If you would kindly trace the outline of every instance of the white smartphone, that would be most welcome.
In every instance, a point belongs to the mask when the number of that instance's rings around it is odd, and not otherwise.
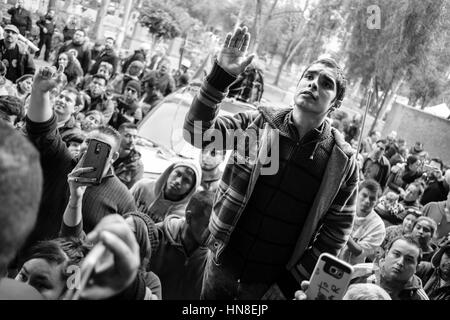
[[[323,253],[319,258],[312,274],[309,287],[306,293],[308,300],[341,300],[345,294],[351,280],[351,276],[353,272],[353,267],[349,264],[327,253]]]

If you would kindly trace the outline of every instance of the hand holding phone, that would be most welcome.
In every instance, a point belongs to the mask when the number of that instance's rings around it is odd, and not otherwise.
[[[79,163],[79,167],[86,168],[93,168],[93,170],[86,172],[81,173],[79,176],[85,178],[90,179],[91,183],[95,185],[101,184],[105,168],[107,164],[111,151],[111,146],[105,142],[95,139],[91,139],[89,143],[88,148],[86,152],[83,156]]]
[[[306,294],[308,300],[341,300],[345,294],[345,293],[350,282],[353,271],[353,267],[347,263],[327,253],[323,253],[319,258],[313,272]]]

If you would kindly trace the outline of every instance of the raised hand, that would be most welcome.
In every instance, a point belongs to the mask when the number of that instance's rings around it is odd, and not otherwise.
[[[233,34],[229,33],[226,38],[224,45],[218,57],[218,62],[221,67],[226,71],[231,74],[236,76],[244,72],[248,65],[253,61],[254,55],[247,56],[247,51],[249,46],[250,38],[247,27],[239,28]]]
[[[64,67],[61,65],[57,71],[54,67],[44,67],[40,69],[34,79],[33,90],[37,90],[41,92],[41,93],[45,93],[50,91],[58,86],[63,80]]]
[[[97,179],[93,179],[81,177],[79,176],[84,173],[92,172],[96,169],[94,168],[75,168],[68,176],[68,182],[70,189],[70,193],[71,197],[76,198],[73,200],[82,198],[87,187],[88,186],[92,185],[92,183]]]

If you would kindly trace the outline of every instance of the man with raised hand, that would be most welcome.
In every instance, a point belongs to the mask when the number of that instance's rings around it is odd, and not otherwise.
[[[333,59],[320,59],[311,64],[301,77],[297,87],[293,106],[285,109],[262,107],[258,110],[234,115],[217,116],[220,103],[227,95],[228,88],[247,67],[252,62],[253,56],[246,56],[250,35],[245,27],[236,29],[234,34],[228,34],[224,45],[210,73],[206,78],[186,117],[184,128],[185,139],[198,148],[232,149],[231,159],[225,170],[217,192],[209,225],[207,244],[210,249],[203,282],[202,299],[284,299],[293,297],[302,280],[308,279],[320,254],[326,252],[337,255],[349,238],[355,213],[358,173],[354,152],[344,139],[325,119],[331,112],[340,107],[345,94],[346,82],[340,66]],[[242,139],[247,134],[251,139]]]
[[[89,133],[82,147],[78,157],[74,158],[63,141],[57,127],[57,118],[53,107],[50,101],[49,93],[58,83],[58,78],[63,70],[59,70],[54,78],[55,69],[46,67],[41,69],[35,78],[26,123],[26,128],[30,139],[39,151],[44,175],[44,189],[35,230],[28,240],[28,245],[36,241],[55,238],[58,234],[65,208],[69,200],[69,187],[67,181],[67,176],[75,167],[86,151],[91,139],[97,139],[111,146],[111,151],[106,164],[102,180],[100,185],[90,186],[87,190],[83,200],[83,216],[85,231],[89,233],[104,216],[117,213],[121,215],[136,210],[132,196],[128,190],[113,173],[111,168],[113,163],[117,158],[121,139],[120,134],[110,127],[101,127]]]

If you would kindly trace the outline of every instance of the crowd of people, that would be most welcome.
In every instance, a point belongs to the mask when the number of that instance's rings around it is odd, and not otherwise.
[[[113,257],[113,262],[94,274],[81,292],[82,299],[209,300],[226,299],[304,299],[303,291],[321,252],[330,253],[353,265],[355,272],[345,299],[449,300],[450,296],[450,172],[440,159],[430,157],[420,142],[411,147],[394,133],[383,139],[378,132],[369,133],[357,153],[351,146],[356,140],[354,130],[337,130],[338,125],[328,119],[341,106],[346,90],[345,73],[333,59],[323,58],[307,67],[298,84],[293,106],[289,108],[262,107],[252,112],[218,116],[219,104],[234,88],[239,91],[246,73],[262,77],[250,67],[254,56],[246,56],[250,37],[246,27],[229,34],[186,117],[184,128],[188,142],[202,150],[199,163],[186,159],[173,163],[155,180],[145,178],[142,158],[136,147],[139,123],[163,98],[189,82],[188,62],[173,77],[170,62],[161,46],[151,55],[145,46],[124,60],[119,59],[115,47],[115,39],[110,37],[90,48],[85,30],[67,27],[67,39],[59,49],[52,67],[35,68],[34,57],[18,39],[25,26],[13,19],[4,28],[4,38],[0,42],[0,198],[3,205],[0,211],[0,299],[71,299],[77,290],[68,286],[71,266],[85,270],[85,260],[101,243]],[[260,129],[259,142],[237,147],[212,148],[205,135],[211,128],[231,137],[235,130]],[[83,159],[94,140],[108,145],[110,149],[99,184],[86,177],[94,169],[83,165]],[[39,48],[48,47],[43,59],[50,59],[53,10],[37,22],[42,31]],[[265,153],[277,161],[277,170],[267,175]],[[226,148],[231,148],[231,156],[222,173],[220,166],[226,159]],[[246,92],[247,98],[263,92]],[[19,0],[16,11],[24,4]]]

